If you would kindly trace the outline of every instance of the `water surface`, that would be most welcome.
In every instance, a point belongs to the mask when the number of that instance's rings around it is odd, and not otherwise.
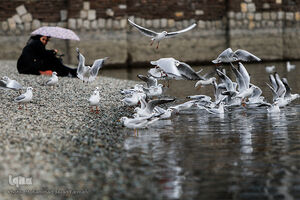
[[[150,170],[154,170],[159,178],[159,182],[164,191],[164,199],[300,199],[300,103],[299,99],[284,108],[277,114],[268,114],[265,108],[250,108],[238,107],[228,109],[224,115],[212,115],[203,110],[192,108],[177,115],[172,119],[159,121],[150,128],[145,130],[140,130],[138,137],[132,136],[133,130],[124,129],[124,133],[129,135],[125,143],[125,147],[128,152],[128,157],[146,154],[150,155],[155,166]],[[299,67],[290,72],[286,71],[285,63],[244,64],[251,76],[251,83],[261,87],[264,96],[270,101],[271,93],[264,82],[269,82],[264,66],[276,64],[276,70],[280,76],[288,78],[293,93],[300,93],[300,83],[299,78],[300,62],[293,62]],[[165,93],[178,98],[180,103],[186,101],[185,96],[196,94],[206,94],[213,97],[213,89],[211,85],[197,91],[194,87],[195,81],[172,81],[170,87]],[[147,69],[136,69],[129,73],[124,70],[107,70],[102,74],[120,78],[137,80],[136,74],[146,74]],[[214,66],[203,67],[205,73],[213,70]],[[233,77],[233,73],[228,70],[229,76]],[[196,71],[200,66],[192,66]],[[145,166],[135,166],[143,168]]]

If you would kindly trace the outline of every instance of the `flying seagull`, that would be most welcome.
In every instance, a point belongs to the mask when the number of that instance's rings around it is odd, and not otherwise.
[[[76,48],[76,50],[78,54],[78,58],[79,62],[77,70],[77,77],[80,79],[85,82],[90,82],[94,81],[97,76],[99,69],[102,67],[104,62],[108,57],[102,58],[104,59],[99,59],[95,60],[92,66],[93,67],[87,66],[85,66],[85,57],[80,53],[78,48]]]
[[[143,34],[146,36],[151,37],[152,43],[151,41],[151,45],[150,43],[151,47],[155,40],[156,41],[158,42],[157,45],[156,49],[158,49],[159,43],[162,39],[169,38],[181,33],[183,33],[192,29],[196,26],[196,23],[195,23],[188,27],[184,29],[177,31],[168,33],[167,31],[163,31],[159,33],[156,32],[145,28],[136,24],[132,21],[128,19],[129,23],[136,28]]]

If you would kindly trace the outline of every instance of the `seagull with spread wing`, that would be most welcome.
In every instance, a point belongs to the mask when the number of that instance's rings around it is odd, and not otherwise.
[[[107,57],[100,59],[95,60],[92,66],[93,67],[87,66],[85,66],[85,57],[80,53],[78,48],[76,48],[76,50],[78,54],[78,58],[79,62],[77,70],[77,77],[83,81],[84,82],[90,82],[94,81],[97,76],[98,73],[100,68],[103,66],[104,62],[108,57]]]
[[[156,49],[158,49],[159,43],[162,39],[169,38],[181,33],[183,33],[192,29],[196,26],[196,23],[195,23],[188,27],[184,29],[178,31],[172,32],[163,31],[159,33],[156,32],[145,28],[136,24],[132,21],[128,19],[129,23],[136,28],[143,34],[146,36],[151,37],[152,43],[151,41],[151,45],[150,43],[151,47],[155,40],[156,41],[158,42],[157,45]]]

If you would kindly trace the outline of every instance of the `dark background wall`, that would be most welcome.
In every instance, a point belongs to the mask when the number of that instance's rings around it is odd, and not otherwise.
[[[300,41],[299,33],[300,21],[300,0],[95,0],[91,1],[73,0],[1,0],[0,7],[0,45],[6,47],[4,51],[0,53],[0,59],[16,59],[20,53],[29,36],[31,31],[41,26],[60,26],[72,29],[81,37],[81,42],[53,40],[49,47],[58,47],[67,55],[66,60],[71,63],[76,63],[74,52],[75,47],[80,47],[83,53],[88,53],[91,60],[109,55],[111,63],[143,62],[162,57],[174,57],[180,60],[191,61],[209,61],[227,47],[235,48],[243,48],[252,52],[265,60],[300,59],[300,49],[297,45]],[[149,47],[149,38],[144,37],[133,28],[126,23],[128,18],[145,27],[159,31],[164,30],[172,31],[183,28],[196,21],[197,28],[176,38],[161,42],[159,50]],[[31,16],[25,18],[15,9],[23,5]],[[17,22],[17,15],[22,18],[22,22]]]

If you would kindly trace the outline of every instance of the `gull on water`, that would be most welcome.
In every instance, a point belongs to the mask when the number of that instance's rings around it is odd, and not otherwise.
[[[215,64],[225,63],[229,63],[239,61],[244,61],[248,62],[253,61],[261,61],[261,59],[256,56],[245,50],[239,49],[234,52],[233,52],[231,48],[228,48],[222,52],[216,59],[212,61]]]
[[[273,66],[266,66],[265,69],[267,73],[271,73],[274,72],[275,68],[276,68],[275,65],[271,65]]]
[[[85,66],[85,57],[80,53],[78,48],[76,48],[76,50],[78,54],[78,59],[79,61],[77,71],[77,77],[83,81],[84,82],[90,82],[94,81],[97,76],[99,69],[103,66],[104,62],[108,57],[107,57],[100,59],[95,60],[92,66],[93,67],[87,66]]]
[[[154,114],[153,114],[145,117],[137,117],[133,118],[123,117],[120,119],[120,122],[126,127],[134,130],[135,133],[138,133],[138,129],[142,129],[146,128],[150,125],[160,119],[155,117],[153,119]]]
[[[21,109],[21,105],[20,105],[22,102],[27,110],[26,105],[26,103],[30,102],[32,100],[33,94],[32,92],[33,88],[31,87],[29,87],[25,90],[27,91],[23,94],[22,94],[14,99],[14,101],[18,103],[19,105],[19,109]]]
[[[146,100],[140,97],[141,107],[137,107],[133,110],[138,114],[139,117],[146,117],[153,114],[154,112],[154,108],[159,105],[171,102],[175,100],[176,99],[161,99],[151,100],[148,102],[146,102]]]
[[[292,65],[289,60],[288,62],[287,60],[286,67],[287,71],[290,72],[290,71],[295,69],[296,67],[296,65]]]
[[[9,89],[17,91],[19,91],[25,88],[20,84],[20,83],[15,80],[13,80],[6,76],[5,76],[1,78],[0,83],[0,88],[3,89]]]
[[[94,105],[96,108],[95,112],[98,113],[99,113],[98,104],[99,106],[100,98],[99,89],[97,86],[96,88],[93,92],[88,101],[89,101],[89,103],[91,107],[91,112],[94,112],[93,107]]]
[[[196,23],[195,23],[188,27],[182,30],[177,31],[173,32],[169,32],[169,34],[167,31],[163,31],[159,33],[148,29],[136,24],[132,21],[129,19],[128,18],[128,22],[133,26],[139,30],[143,35],[150,37],[152,41],[150,45],[153,46],[151,45],[155,42],[153,41],[157,41],[157,46],[156,48],[158,49],[160,41],[166,38],[169,38],[181,33],[183,33],[192,29],[195,27],[196,27]]]
[[[58,83],[58,79],[57,74],[55,71],[51,74],[53,75],[47,80],[45,84],[49,86],[53,86]]]

